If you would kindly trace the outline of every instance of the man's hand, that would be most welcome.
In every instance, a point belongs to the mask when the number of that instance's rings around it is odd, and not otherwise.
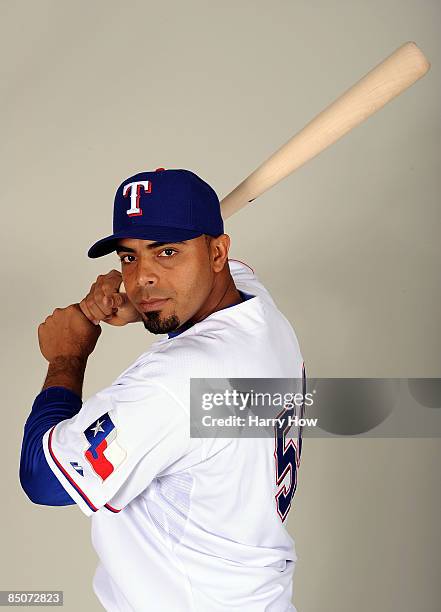
[[[134,322],[141,321],[142,318],[140,314],[131,303],[125,293],[119,293],[118,290],[122,282],[122,275],[118,270],[113,270],[105,275],[99,275],[95,283],[93,283],[88,294],[80,303],[80,307],[83,313],[93,324],[98,325],[100,321],[116,326],[122,326]]]
[[[88,357],[94,349],[101,332],[101,327],[93,325],[84,315],[81,310],[79,304],[73,304],[65,308],[56,308],[38,328],[38,336],[41,352],[48,362],[52,363],[61,358],[67,358],[75,360],[86,361]]]

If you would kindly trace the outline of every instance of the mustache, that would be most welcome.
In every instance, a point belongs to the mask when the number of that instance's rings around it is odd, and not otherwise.
[[[147,296],[137,296],[136,299],[137,302],[152,300],[169,299],[169,296],[151,294]]]

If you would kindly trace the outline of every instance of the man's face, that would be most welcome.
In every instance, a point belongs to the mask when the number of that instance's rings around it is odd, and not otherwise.
[[[209,239],[204,235],[197,238],[177,243],[170,243],[128,238],[119,240],[116,250],[121,262],[122,275],[128,298],[141,314],[145,328],[155,334],[167,333],[178,328],[198,313],[209,295],[213,286],[214,274],[209,247]],[[149,300],[163,300],[151,304],[145,303]]]

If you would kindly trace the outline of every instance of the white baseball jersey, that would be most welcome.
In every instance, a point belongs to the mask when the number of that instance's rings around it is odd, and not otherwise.
[[[92,541],[100,560],[92,585],[101,603],[107,611],[192,612],[296,612],[291,602],[296,551],[284,524],[295,488],[299,454],[284,452],[296,447],[296,439],[277,449],[277,438],[190,438],[190,378],[301,378],[303,361],[294,331],[250,267],[232,258],[228,261],[236,287],[253,298],[216,312],[174,337],[161,337],[108,387],[85,401],[77,415],[56,425],[43,436],[45,459],[65,489],[92,522]]]

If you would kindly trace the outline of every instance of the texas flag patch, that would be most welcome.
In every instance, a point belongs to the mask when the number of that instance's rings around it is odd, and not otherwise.
[[[107,479],[114,470],[118,468],[127,456],[126,451],[117,443],[117,430],[108,413],[105,413],[91,426],[83,433],[91,446],[83,453],[94,471],[103,481]]]

